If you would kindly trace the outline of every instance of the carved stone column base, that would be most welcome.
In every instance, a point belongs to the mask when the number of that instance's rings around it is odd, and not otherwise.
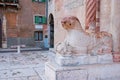
[[[46,63],[45,66],[45,72],[46,80],[120,80],[120,73],[119,75],[120,69],[120,63],[116,63],[104,64],[91,64],[87,65],[75,66],[61,66],[57,64],[54,62],[50,63]]]

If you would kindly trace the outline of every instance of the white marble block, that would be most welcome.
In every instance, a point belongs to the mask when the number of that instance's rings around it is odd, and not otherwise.
[[[45,70],[46,80],[87,80],[87,76],[86,78],[87,75],[87,71],[83,69],[77,68],[79,69],[76,68],[75,70],[73,67],[73,69],[70,67],[66,68],[68,67],[62,67],[58,65],[54,64],[52,65],[48,63],[46,63]]]
[[[112,63],[113,62],[113,58],[112,54],[104,54],[102,55],[98,55],[98,63]]]
[[[63,66],[75,66],[83,64],[88,64],[88,56],[87,55],[77,56],[62,56],[58,55],[60,56],[56,56],[55,60],[58,65]]]
[[[88,64],[97,64],[98,62],[98,56],[90,56],[89,54],[88,59]]]
[[[91,64],[87,65],[75,66],[60,66],[55,63],[46,63],[45,66],[45,72],[46,80],[120,80],[120,63],[102,64]]]

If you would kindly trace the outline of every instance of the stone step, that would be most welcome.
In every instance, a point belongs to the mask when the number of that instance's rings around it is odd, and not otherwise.
[[[45,49],[41,48],[20,48],[21,51],[41,51],[50,50],[47,48],[43,48]],[[13,52],[17,52],[17,49],[0,49],[0,53]]]

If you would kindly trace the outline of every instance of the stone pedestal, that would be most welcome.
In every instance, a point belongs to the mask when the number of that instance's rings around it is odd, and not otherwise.
[[[83,55],[77,56],[66,56],[56,55],[56,56],[55,60],[54,60],[50,62],[46,63],[45,68],[45,73],[47,80],[119,80],[120,78],[120,73],[119,75],[120,69],[120,64],[115,64],[113,63],[113,59],[112,54],[109,54],[95,55],[94,56],[87,54]]]
[[[108,64],[109,63],[101,64],[91,64],[87,65],[73,66],[61,66],[57,64],[54,62],[51,63],[49,62],[45,64],[45,72],[46,80],[120,80],[120,63],[110,63]]]

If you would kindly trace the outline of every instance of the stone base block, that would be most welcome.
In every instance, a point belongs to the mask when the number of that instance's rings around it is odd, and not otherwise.
[[[120,80],[120,63],[103,64],[92,64],[88,65],[74,66],[69,67],[67,66],[60,66],[55,63],[46,63],[45,66],[45,72],[46,80]]]
[[[112,54],[104,54],[100,55],[94,55],[96,56],[87,55],[73,56],[60,56],[60,55],[55,57],[57,58],[55,59],[56,63],[60,65],[61,66],[76,66],[86,64],[94,64],[101,63],[99,64],[108,63],[112,63],[113,62],[113,58]]]
[[[98,63],[104,63],[102,64],[107,63],[112,63],[113,61],[113,55],[111,54],[106,54],[102,55],[98,55]]]
[[[64,56],[66,57],[60,56],[56,56],[55,60],[59,65],[64,66],[74,66],[84,64],[88,64],[88,56],[84,55],[80,56]]]

